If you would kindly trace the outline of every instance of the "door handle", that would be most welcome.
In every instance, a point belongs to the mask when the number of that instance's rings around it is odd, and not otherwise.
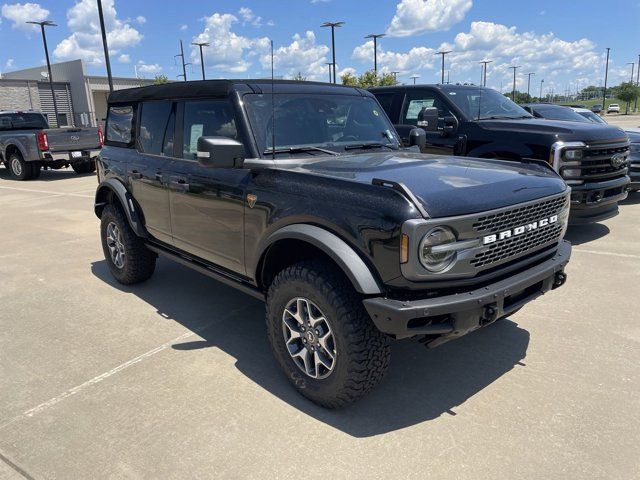
[[[157,172],[155,175],[156,182],[157,181],[158,181],[162,183],[163,179],[163,176],[161,172]]]
[[[170,182],[170,185],[178,190],[186,191],[189,189],[189,185],[186,180],[187,179],[181,178],[172,178]]]
[[[132,170],[134,171],[131,171],[130,176],[133,179],[141,179],[143,176],[144,175],[140,172],[136,170]]]

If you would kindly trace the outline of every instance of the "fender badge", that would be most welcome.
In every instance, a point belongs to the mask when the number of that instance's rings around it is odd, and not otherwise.
[[[254,207],[257,200],[257,196],[253,194],[248,194],[246,198],[247,198],[247,201],[250,208],[252,208]]]

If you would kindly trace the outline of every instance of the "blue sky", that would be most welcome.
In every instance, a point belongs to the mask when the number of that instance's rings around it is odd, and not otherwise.
[[[329,30],[318,26],[324,21],[345,21],[345,25],[336,31],[337,69],[341,72],[360,73],[373,67],[373,46],[364,36],[371,33],[387,33],[378,46],[379,70],[399,71],[398,80],[409,83],[411,75],[420,75],[419,82],[428,83],[439,81],[440,61],[435,52],[442,48],[454,51],[447,58],[447,69],[453,82],[480,82],[480,59],[494,60],[488,71],[488,85],[508,91],[512,81],[511,64],[521,65],[520,73],[535,72],[531,87],[544,79],[546,88],[560,92],[581,85],[601,83],[604,76],[604,49],[611,46],[610,83],[615,84],[629,78],[631,66],[627,62],[637,61],[640,50],[637,31],[640,24],[640,4],[638,0],[583,1],[417,0],[357,1],[343,0],[215,1],[103,0],[110,44],[112,68],[115,75],[152,77],[163,73],[173,80],[180,71],[175,59],[179,38],[185,42],[186,56],[195,64],[186,71],[189,78],[200,77],[199,57],[189,44],[195,40],[211,42],[212,46],[204,49],[208,78],[265,76],[269,70],[268,40],[273,39],[276,51],[276,75],[287,77],[299,72],[311,79],[327,80],[327,63],[331,59]],[[24,3],[4,3],[0,0],[0,71],[8,71],[44,63],[44,57],[39,32],[24,24],[25,19],[53,19],[60,26],[48,29],[49,47],[54,61],[83,58],[92,74],[105,74],[95,0],[47,0]],[[518,75],[518,88],[526,90],[526,75]]]

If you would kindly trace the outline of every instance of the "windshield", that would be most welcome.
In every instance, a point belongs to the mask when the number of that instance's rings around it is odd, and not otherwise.
[[[521,118],[531,118],[531,115],[521,107],[505,96],[495,90],[487,88],[461,88],[459,89],[445,92],[449,99],[470,119],[478,119],[476,120],[506,118],[510,119]]]
[[[592,122],[568,107],[556,106],[536,106],[534,107],[535,112],[541,116],[542,118],[554,120],[569,121],[587,123]]]
[[[606,124],[607,122],[602,118],[598,115],[590,111],[586,111],[584,112],[576,112],[580,115],[594,123]]]
[[[45,129],[49,128],[47,123],[43,115],[38,113],[11,113],[9,114],[0,114],[0,130],[38,129]]]
[[[265,94],[248,94],[242,97],[259,151],[266,155],[273,151],[273,137],[275,137],[275,153],[293,153],[304,152],[312,155],[323,154],[323,150],[338,152],[363,148],[399,148],[399,141],[393,127],[377,102],[373,98],[347,95],[315,94],[275,94],[275,122],[273,116],[271,93]],[[275,123],[275,136],[272,128]]]

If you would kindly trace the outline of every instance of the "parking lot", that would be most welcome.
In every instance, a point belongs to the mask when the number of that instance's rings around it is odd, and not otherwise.
[[[98,221],[93,212],[94,176],[79,176],[69,170],[44,172],[38,181],[14,182],[0,169],[0,479],[35,478],[386,478],[631,479],[640,477],[640,220],[640,194],[623,203],[620,215],[601,224],[570,230],[568,238],[575,244],[566,286],[537,300],[509,319],[430,351],[411,339],[393,344],[393,364],[385,381],[368,397],[345,410],[325,411],[299,396],[287,382],[272,357],[265,334],[263,304],[184,267],[160,259],[154,278],[141,285],[126,288],[115,283],[107,271],[98,236]]]

